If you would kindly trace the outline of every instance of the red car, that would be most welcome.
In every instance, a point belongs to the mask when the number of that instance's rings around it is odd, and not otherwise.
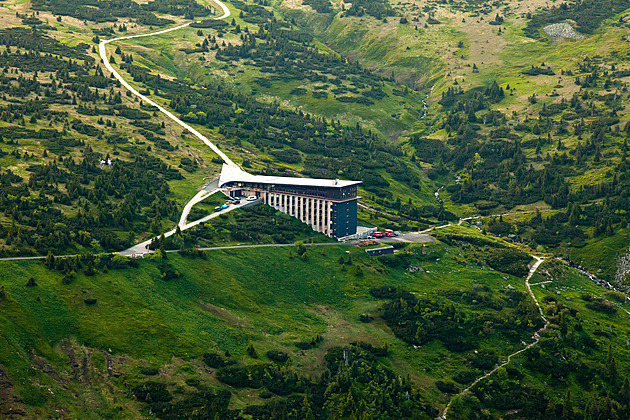
[[[390,229],[386,229],[384,233],[384,236],[388,237],[392,237],[397,236],[394,231]]]
[[[372,235],[373,237],[378,238],[383,237],[383,233],[379,231],[375,231]]]

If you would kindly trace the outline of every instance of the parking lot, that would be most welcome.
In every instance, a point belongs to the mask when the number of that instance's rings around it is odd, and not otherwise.
[[[388,243],[397,242],[420,243],[429,243],[435,240],[432,236],[426,234],[415,232],[410,232],[406,233],[402,233],[398,236],[384,237],[375,239],[381,242]]]

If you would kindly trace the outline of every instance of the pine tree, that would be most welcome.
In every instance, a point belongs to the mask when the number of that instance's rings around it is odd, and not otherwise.
[[[45,261],[45,265],[50,269],[54,268],[55,262],[55,258],[52,252],[53,251],[48,251]]]
[[[302,405],[301,412],[302,418],[305,420],[313,420],[316,418],[315,417],[312,410],[311,404],[308,397],[308,394],[305,394]]]
[[[613,353],[612,346],[613,345],[609,345],[608,355],[607,359],[606,366],[608,377],[608,379],[611,384],[616,384],[618,379],[618,374],[616,360]]]

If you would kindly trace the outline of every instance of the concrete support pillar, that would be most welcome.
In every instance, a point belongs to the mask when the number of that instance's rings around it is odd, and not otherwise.
[[[308,199],[309,203],[309,217],[308,224],[312,227],[310,228],[314,228],[314,200],[311,198]]]
[[[327,202],[327,234],[328,236],[332,236],[332,202],[328,201]]]
[[[322,209],[321,210],[321,228],[320,232],[325,233],[323,234],[328,235],[328,221],[327,202],[326,200],[322,200],[321,205]]]
[[[324,233],[325,223],[325,204],[324,200],[319,200],[319,215],[320,219],[319,230],[320,232]]]
[[[322,200],[318,200],[318,208],[319,226],[318,230],[319,232],[323,232],[324,225],[325,221],[324,216],[325,216],[324,211],[324,201]]]
[[[328,202],[324,200],[323,205],[323,229],[323,233],[328,236],[329,235],[328,230],[329,221],[328,212]]]

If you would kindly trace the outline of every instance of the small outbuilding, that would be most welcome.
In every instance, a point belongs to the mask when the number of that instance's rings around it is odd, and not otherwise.
[[[371,257],[387,255],[391,255],[394,254],[394,247],[392,246],[387,246],[385,247],[369,249],[366,249],[366,253]]]

